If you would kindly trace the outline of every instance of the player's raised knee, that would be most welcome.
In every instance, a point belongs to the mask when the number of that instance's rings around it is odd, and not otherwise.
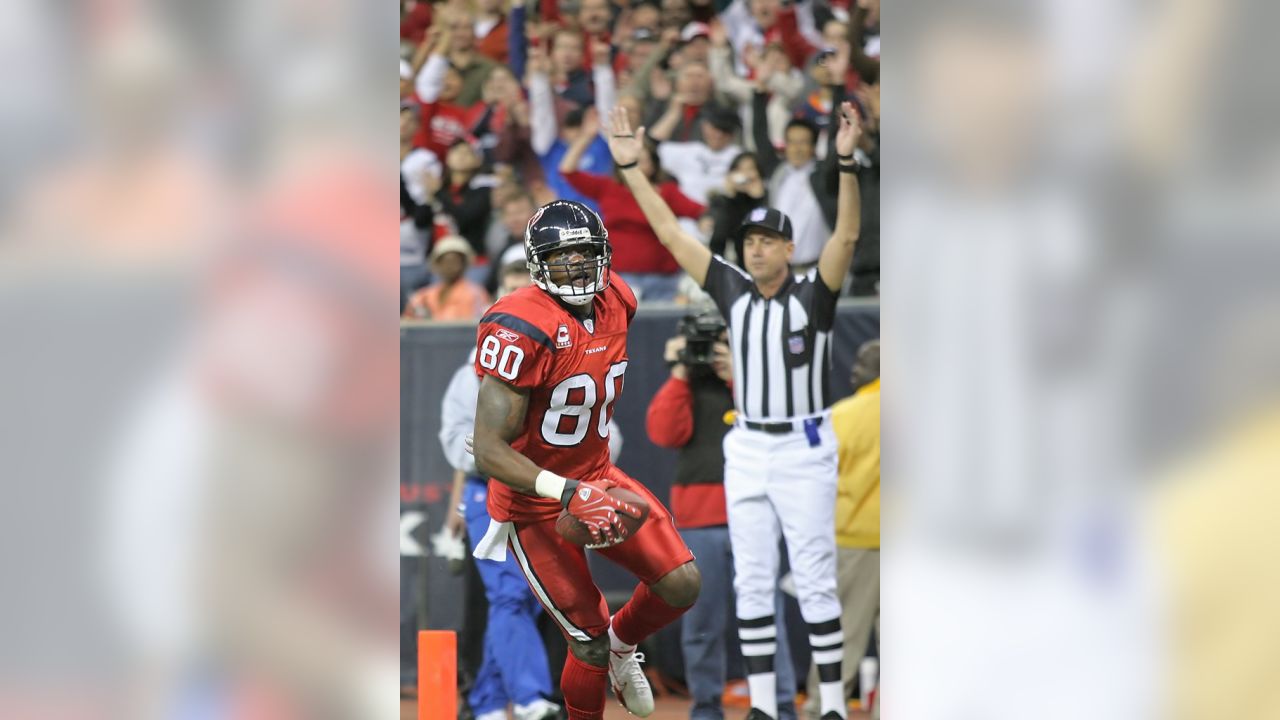
[[[609,641],[607,633],[585,642],[574,640],[569,641],[570,650],[577,659],[589,665],[600,667],[607,667],[609,659]]]
[[[690,561],[670,572],[654,585],[653,589],[665,602],[674,607],[690,607],[697,599],[701,589],[701,575],[695,563]]]

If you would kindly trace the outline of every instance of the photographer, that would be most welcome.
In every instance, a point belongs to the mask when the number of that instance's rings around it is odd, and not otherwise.
[[[691,720],[720,720],[723,716],[721,700],[727,675],[728,653],[738,636],[729,619],[734,615],[733,568],[723,482],[724,457],[721,445],[733,419],[732,364],[725,323],[716,311],[712,310],[683,318],[677,334],[667,342],[664,357],[671,369],[671,376],[654,397],[647,412],[647,432],[656,446],[679,449],[676,474],[669,501],[673,519],[685,542],[698,559],[703,585],[698,601],[682,619],[681,640],[688,687],[693,700]],[[786,643],[782,607],[777,607],[778,656],[778,705],[781,718],[795,718],[793,668]]]

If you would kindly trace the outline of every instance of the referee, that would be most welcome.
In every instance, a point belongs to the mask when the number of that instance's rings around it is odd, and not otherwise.
[[[748,720],[777,718],[774,658],[777,641],[773,601],[779,567],[778,532],[785,540],[819,682],[822,720],[843,720],[847,714],[841,679],[843,640],[836,586],[834,519],[837,473],[836,445],[828,413],[831,400],[827,384],[836,299],[851,262],[860,224],[859,192],[853,155],[860,129],[853,107],[843,102],[835,145],[840,169],[836,228],[820,254],[817,267],[798,277],[789,268],[794,246],[790,219],[775,209],[759,208],[749,214],[742,228],[746,273],[722,260],[680,227],[674,215],[638,168],[645,128],[632,132],[625,110],[613,109],[608,140],[615,164],[659,238],[683,269],[711,295],[728,323],[732,353],[736,426],[725,438],[725,490],[735,570],[736,607],[752,705]]]

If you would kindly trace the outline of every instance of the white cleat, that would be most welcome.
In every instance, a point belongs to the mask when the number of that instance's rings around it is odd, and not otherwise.
[[[650,686],[639,664],[644,661],[644,655],[633,649],[629,651],[610,650],[608,674],[615,696],[631,714],[641,717],[646,717],[654,711],[654,700]]]
[[[513,705],[513,714],[516,720],[546,720],[560,717],[560,708],[556,704],[544,699],[538,699],[526,705]]]

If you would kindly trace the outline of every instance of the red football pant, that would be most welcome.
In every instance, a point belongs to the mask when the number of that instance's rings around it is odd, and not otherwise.
[[[533,522],[516,522],[510,546],[535,594],[568,639],[585,642],[606,632],[609,626],[608,609],[604,598],[592,579],[584,549],[565,540],[555,531],[555,517]],[[644,586],[655,583],[670,572],[694,558],[673,525],[669,512],[648,489],[615,467],[611,467],[605,478],[644,497],[650,506],[649,516],[640,530],[620,545],[595,551],[639,577],[645,594],[639,589],[628,606],[639,602],[649,610],[640,610],[639,604],[632,612],[655,612],[655,618],[664,616],[677,617],[685,609],[671,609]],[[643,624],[636,623],[630,628],[633,633],[643,629]]]

